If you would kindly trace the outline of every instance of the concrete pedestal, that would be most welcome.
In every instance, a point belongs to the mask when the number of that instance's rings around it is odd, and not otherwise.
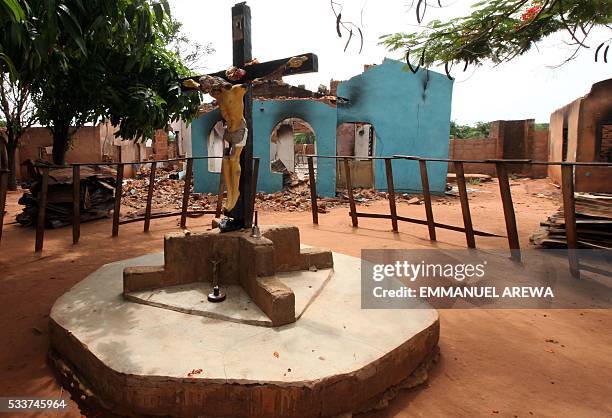
[[[129,415],[225,417],[307,417],[334,416],[370,408],[377,396],[406,379],[437,347],[439,328],[437,312],[424,305],[417,309],[395,310],[362,310],[360,304],[360,259],[334,253],[334,272],[320,291],[310,302],[296,322],[280,327],[267,327],[185,313],[126,300],[123,296],[123,269],[129,266],[161,264],[164,254],[158,253],[106,265],[86,278],[57,300],[50,315],[50,334],[52,349],[101,403],[114,412]]]

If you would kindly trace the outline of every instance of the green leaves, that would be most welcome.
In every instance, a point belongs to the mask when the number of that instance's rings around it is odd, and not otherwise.
[[[75,127],[107,117],[118,128],[118,134],[125,139],[151,136],[155,129],[164,128],[171,121],[181,118],[188,121],[195,116],[201,99],[200,94],[182,95],[178,79],[189,72],[168,44],[176,38],[179,25],[171,20],[169,3],[165,0],[28,0],[0,0],[0,71],[10,71],[22,83],[31,87],[41,123],[49,126],[55,136],[66,136],[66,144]]]
[[[18,0],[0,0],[0,5],[11,13],[14,21],[19,22],[23,21],[25,18],[25,13],[23,9],[19,4]]]
[[[380,37],[380,43],[392,51],[404,51],[404,55],[408,52],[413,56],[423,56],[425,66],[457,63],[480,65],[488,60],[497,63],[511,60],[525,53],[535,44],[551,34],[561,31],[567,32],[570,43],[577,49],[568,59],[573,58],[579,49],[588,47],[586,41],[592,27],[607,25],[608,30],[612,19],[612,4],[605,0],[489,0],[474,4],[469,15],[452,19],[445,22],[433,20],[422,31],[416,32],[387,34]]]
[[[80,25],[76,17],[71,11],[65,4],[58,5],[58,15],[63,25],[63,28],[66,32],[79,47],[83,55],[87,56],[87,50],[84,39],[83,39]]]
[[[165,128],[169,121],[184,118],[188,120],[194,116],[200,103],[200,95],[183,96],[178,80],[187,70],[178,58],[167,46],[170,39],[171,20],[167,1],[128,0],[90,0],[82,3],[83,9],[72,0],[56,0],[59,6],[58,19],[60,33],[50,55],[46,59],[44,76],[36,81],[39,108],[45,119],[51,125],[65,123],[66,117],[75,125],[106,118],[119,128],[117,134],[125,139],[151,136],[155,129]],[[70,48],[71,43],[77,47]]]

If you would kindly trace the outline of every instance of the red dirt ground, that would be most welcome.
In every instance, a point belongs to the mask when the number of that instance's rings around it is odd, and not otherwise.
[[[431,371],[429,382],[423,387],[402,392],[385,410],[368,414],[369,418],[390,417],[475,417],[488,416],[511,417],[597,417],[612,416],[609,385],[612,380],[612,311],[606,310],[441,310],[441,360]],[[47,231],[44,252],[40,255],[34,255],[34,230],[6,224],[0,250],[0,326],[3,331],[0,347],[0,396],[30,396],[57,397],[61,390],[46,363],[48,314],[54,301],[76,283],[105,263],[162,250],[162,239],[165,233],[177,230],[177,217],[152,221],[151,233],[143,234],[141,222],[121,226],[119,238],[110,239],[111,223],[109,219],[82,225],[81,243],[72,246],[70,228]],[[438,230],[438,243],[431,244],[427,238],[427,227],[400,223],[400,233],[392,234],[389,220],[360,219],[360,228],[351,228],[347,208],[338,208],[320,216],[320,226],[312,226],[309,213],[260,213],[260,223],[289,223],[299,226],[303,243],[327,248],[358,257],[362,248],[465,248],[465,236],[459,232]],[[558,191],[545,180],[514,180],[512,189],[522,247],[529,247],[528,237],[544,219],[558,208]],[[506,235],[497,183],[485,183],[471,186],[478,191],[469,194],[475,229]],[[434,213],[437,221],[462,225],[458,198],[436,198]],[[397,209],[401,215],[424,218],[424,206],[401,203]],[[477,238],[478,248],[508,248],[505,238]],[[16,193],[9,193],[6,222],[11,222],[19,210]],[[208,228],[211,216],[188,220],[189,228],[193,230]],[[387,202],[378,201],[360,210],[371,212],[388,212]],[[75,404],[64,416],[81,416]]]

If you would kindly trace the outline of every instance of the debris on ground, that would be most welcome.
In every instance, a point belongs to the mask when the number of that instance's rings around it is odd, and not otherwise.
[[[101,218],[108,217],[114,205],[115,178],[116,174],[114,170],[102,166],[94,168],[83,165],[80,169],[80,207],[81,223]],[[49,171],[45,224],[46,228],[57,228],[72,224],[73,202],[72,167],[59,169],[53,169]],[[42,184],[42,171],[35,167],[31,161],[26,163],[32,179],[26,187],[26,191],[19,200],[19,204],[25,206],[22,212],[16,215],[17,222],[24,226],[32,226],[37,224],[38,220],[39,196]]]
[[[152,199],[152,214],[158,214],[164,212],[171,212],[181,209],[185,182],[183,177],[177,169],[170,167],[157,167]],[[145,215],[148,194],[150,171],[150,167],[144,167],[131,179],[124,179],[122,187],[123,191],[122,196],[122,204],[124,215],[129,218]],[[202,194],[192,193],[190,197],[189,206],[189,210],[215,210],[217,199],[217,195],[213,194]]]
[[[492,176],[484,174],[479,174],[465,173],[464,177],[467,183],[474,183],[478,184],[482,182],[487,182],[492,180]],[[447,183],[456,183],[456,173],[447,173]]]
[[[108,216],[114,206],[115,171],[107,168],[93,169],[83,166],[81,170],[82,193],[81,214],[82,222]],[[256,193],[256,210],[284,212],[303,212],[311,210],[309,178],[291,173],[286,176],[285,186],[283,190],[275,193]],[[152,198],[152,215],[159,215],[175,213],[181,210],[185,183],[183,174],[177,167],[157,167]],[[72,223],[72,168],[52,170],[49,185],[49,204],[47,214],[47,225],[55,228]],[[142,166],[133,178],[124,179],[122,185],[122,218],[133,219],[145,216],[149,186],[150,166]],[[32,184],[30,193],[25,193],[20,202],[26,206],[23,213],[18,216],[18,221],[25,225],[32,225],[36,223],[38,213],[36,199],[40,182],[36,180]],[[189,211],[216,210],[218,195],[211,193],[190,193]],[[327,213],[334,207],[349,207],[349,198],[346,190],[339,190],[334,197],[318,197],[318,213]],[[355,204],[367,206],[376,201],[388,200],[388,193],[366,188],[354,188],[353,193]],[[412,205],[422,205],[423,195],[397,192],[395,201]],[[436,202],[442,204],[448,203],[448,199],[436,197]]]
[[[612,194],[576,193],[575,199],[576,224],[578,239],[579,248],[602,249],[612,249]],[[567,243],[563,207],[557,212],[552,215],[545,221],[540,224],[541,228],[530,237],[531,242],[537,245],[552,248],[567,248]]]

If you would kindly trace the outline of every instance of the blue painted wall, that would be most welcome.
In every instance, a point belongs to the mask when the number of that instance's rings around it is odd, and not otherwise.
[[[255,100],[253,104],[253,155],[260,158],[260,165],[257,191],[272,193],[282,189],[282,174],[272,172],[270,166],[270,138],[273,130],[279,122],[292,117],[299,118],[310,124],[317,136],[317,153],[321,155],[335,155],[336,139],[336,109],[324,103],[305,100]],[[218,109],[214,111],[203,115],[192,123],[192,152],[194,156],[208,156],[207,144],[209,135],[216,122],[221,119],[220,113]],[[317,192],[322,196],[331,197],[335,196],[336,165],[333,159],[318,159],[317,164]],[[195,160],[194,167],[195,191],[201,193],[214,193],[218,192],[219,173],[212,173],[208,171],[207,160]]]
[[[270,172],[270,137],[275,126],[285,119],[293,117],[299,118],[310,124],[316,135],[316,150],[318,155],[335,155],[336,147],[336,109],[324,103],[305,100],[266,100],[264,101],[254,101],[253,119],[254,139],[254,155],[260,157],[260,174],[258,182],[258,190],[268,192],[274,192],[282,189],[282,174]],[[336,165],[334,159],[317,159],[317,193],[322,196],[329,197],[335,196]]]
[[[217,122],[222,119],[219,109],[215,110],[201,116],[192,122],[191,126],[192,132],[192,156],[208,156],[208,138],[212,129]],[[199,193],[217,193],[220,179],[220,173],[212,173],[208,171],[208,160],[194,160],[194,192]]]
[[[322,155],[336,155],[336,127],[345,122],[365,122],[373,124],[376,134],[376,156],[390,156],[397,154],[447,158],[449,137],[452,90],[453,83],[444,75],[432,71],[420,70],[415,74],[405,70],[402,62],[386,59],[383,63],[338,85],[338,96],[348,99],[348,103],[339,103],[337,109],[321,102],[302,100],[255,100],[253,106],[254,155],[261,159],[257,191],[274,192],[282,189],[282,175],[270,171],[270,137],[275,126],[284,119],[292,117],[300,118],[309,123],[314,130],[317,138],[317,154]],[[192,151],[194,156],[207,156],[207,144],[209,133],[216,122],[222,118],[216,109],[194,121],[192,125]],[[409,161],[393,161],[395,187],[399,190],[420,191],[421,187],[418,163]],[[317,191],[322,196],[335,196],[336,165],[333,159],[318,159]],[[195,192],[216,193],[218,189],[219,173],[209,173],[206,159],[194,162]],[[446,183],[447,163],[428,163],[431,192],[443,192]],[[383,191],[387,189],[384,164],[382,160],[376,162],[375,169],[376,188]]]
[[[429,70],[419,70],[416,75],[409,71],[404,71],[404,63],[386,58],[383,63],[339,85],[337,95],[350,101],[346,104],[338,103],[338,124],[346,122],[367,122],[373,124],[376,135],[376,156],[391,156],[397,154],[447,158],[448,154],[452,92],[453,82],[444,75]],[[418,162],[408,161],[393,161],[395,189],[420,192],[421,186]],[[430,187],[433,192],[443,192],[446,183],[447,163],[428,163]],[[377,159],[375,167],[375,181],[377,190],[387,190],[384,161]]]

